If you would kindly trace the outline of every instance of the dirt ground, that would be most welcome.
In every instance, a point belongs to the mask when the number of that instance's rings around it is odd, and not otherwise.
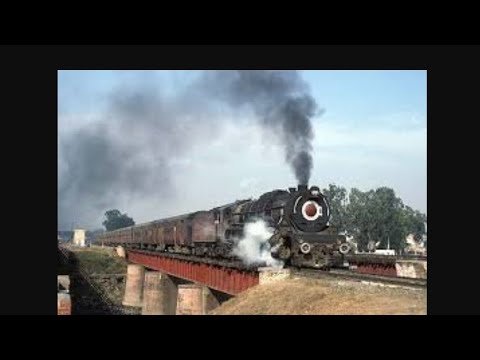
[[[417,289],[383,286],[343,280],[293,278],[275,283],[257,286],[229,300],[209,313],[213,315],[362,315],[427,315],[427,289]]]

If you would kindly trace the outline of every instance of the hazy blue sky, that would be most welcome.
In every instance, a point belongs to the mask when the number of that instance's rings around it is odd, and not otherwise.
[[[393,187],[405,203],[426,213],[426,135],[426,96],[427,90],[426,71],[312,71],[301,71],[302,76],[308,83],[317,102],[326,112],[313,120],[315,132],[314,149],[314,168],[311,182],[323,187],[332,182],[351,188],[355,187],[365,190],[381,186]],[[184,201],[178,200],[177,211],[187,211],[220,205],[222,201],[229,202],[242,197],[255,197],[274,188],[285,188],[294,184],[294,178],[276,149],[267,148],[254,128],[231,125],[221,132],[221,138],[213,138],[210,144],[190,154],[184,154],[176,160],[178,164],[178,183],[186,186]],[[199,74],[195,71],[58,71],[58,84],[59,137],[63,136],[72,129],[85,126],[107,110],[109,94],[119,87],[127,88],[140,81],[161,88],[163,92],[174,94]],[[158,205],[161,199],[151,199],[150,202],[124,202],[117,204],[141,221],[147,221],[158,216],[171,215],[166,207]],[[210,180],[222,173],[221,181]],[[214,187],[216,192],[205,191],[210,186]]]
[[[313,70],[309,71],[301,71],[304,79],[310,84],[314,96],[317,100],[327,111],[329,116],[342,118],[344,122],[367,126],[374,117],[394,114],[409,113],[422,117],[421,122],[426,126],[426,71],[387,70],[331,71]],[[181,86],[196,74],[192,71],[59,71],[59,85],[58,98],[59,112],[63,114],[94,112],[103,106],[106,98],[112,89],[123,84],[127,87],[130,80],[138,81],[138,73],[143,73],[145,77],[155,81],[154,77],[163,80],[162,86],[173,92],[177,86]]]

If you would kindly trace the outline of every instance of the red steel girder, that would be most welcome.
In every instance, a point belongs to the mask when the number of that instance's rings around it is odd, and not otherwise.
[[[397,273],[395,265],[389,264],[359,264],[358,266],[357,264],[357,268],[355,271],[359,273],[376,275],[391,276],[396,277]]]
[[[129,261],[146,267],[155,270],[164,272],[172,276],[198,283],[219,291],[232,295],[236,295],[254,286],[259,284],[259,276],[257,272],[247,271],[208,264],[177,259],[154,254],[147,254],[128,249],[128,259]]]

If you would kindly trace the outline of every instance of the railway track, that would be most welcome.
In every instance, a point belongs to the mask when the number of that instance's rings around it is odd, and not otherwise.
[[[419,278],[410,278],[382,275],[359,273],[347,270],[335,269],[327,271],[316,269],[308,269],[306,268],[299,270],[292,268],[292,272],[301,276],[316,277],[328,276],[353,280],[392,284],[393,285],[400,285],[423,288],[427,286],[427,280]],[[215,259],[190,255],[177,254],[147,250],[129,249],[126,250],[147,255],[162,256],[182,260],[191,261],[232,268],[245,271],[258,271],[258,268],[265,266],[265,264],[245,265],[241,260],[235,259]],[[355,259],[363,261],[371,261],[375,259],[379,265],[383,262],[394,263],[398,260],[426,260],[426,257],[420,256],[404,256],[388,257],[379,255],[371,256],[355,255],[357,256],[350,256],[349,260]]]
[[[172,258],[180,260],[202,263],[224,267],[232,268],[240,270],[249,271],[257,271],[259,267],[263,267],[267,265],[263,264],[247,265],[242,261],[234,258],[229,259],[202,257],[191,255],[179,254],[175,253],[161,252],[150,250],[128,249],[127,247],[126,251],[129,252],[161,257]]]
[[[312,278],[334,278],[359,281],[365,281],[393,285],[421,288],[427,288],[427,279],[398,277],[356,273],[348,270],[333,270],[327,271],[310,269],[292,270],[292,275],[296,276]]]

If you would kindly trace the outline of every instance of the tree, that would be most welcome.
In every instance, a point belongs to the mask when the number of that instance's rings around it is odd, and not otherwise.
[[[107,231],[112,231],[118,229],[127,227],[135,225],[135,223],[133,219],[127,216],[127,214],[122,214],[116,209],[106,211],[105,216],[106,220],[103,221],[102,224],[105,227]]]
[[[406,206],[403,210],[402,217],[402,221],[404,226],[409,232],[409,234],[413,234],[415,241],[419,242],[422,238],[422,235],[426,234],[425,227],[426,219],[426,215],[418,211],[414,210],[410,206]]]
[[[418,214],[412,217],[408,210],[406,211],[401,199],[396,196],[392,188],[382,187],[375,190],[371,190],[367,192],[363,192],[357,189],[352,189],[350,193],[349,202],[347,206],[347,231],[354,236],[358,244],[360,250],[365,250],[369,241],[380,242],[380,247],[386,248],[388,244],[394,249],[398,251],[403,250],[406,244],[406,236],[413,231],[418,230],[415,218]]]
[[[337,186],[334,184],[329,184],[328,189],[324,189],[323,193],[327,198],[329,202],[331,211],[330,223],[331,227],[334,227],[339,233],[347,231],[346,230],[347,215],[346,208],[347,194],[347,190],[343,187]]]
[[[409,207],[404,205],[401,199],[396,196],[392,188],[383,187],[365,192],[353,188],[350,193],[348,204],[345,211],[346,213],[345,220],[347,232],[355,237],[360,250],[366,250],[368,242],[372,241],[376,243],[380,242],[380,247],[385,248],[390,244],[390,248],[400,251],[404,249],[406,245],[406,237],[410,234],[414,234],[415,239],[419,241],[426,232],[425,226],[426,220],[426,215]]]
[[[358,246],[359,250],[365,250],[369,241],[372,240],[372,226],[373,224],[372,217],[371,201],[372,191],[368,192],[363,192],[353,187],[350,192],[348,204],[346,208],[346,228],[349,235],[353,235]]]

